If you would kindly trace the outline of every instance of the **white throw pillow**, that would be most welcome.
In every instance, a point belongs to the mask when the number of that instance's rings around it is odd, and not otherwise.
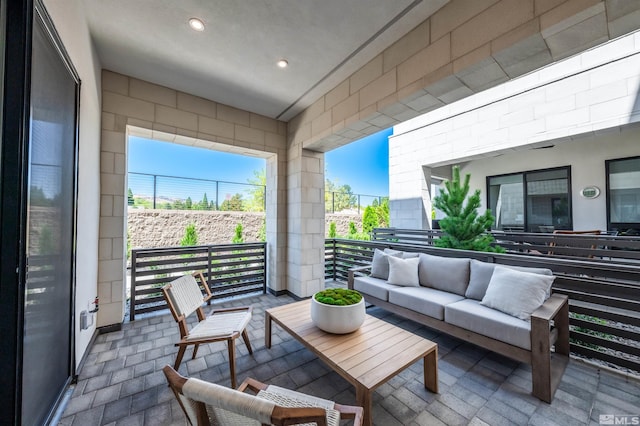
[[[556,276],[550,276],[519,271],[498,266],[495,267],[485,295],[480,303],[491,308],[498,310],[523,320],[529,321],[531,313],[541,306],[544,302],[554,280]]]
[[[391,284],[403,286],[412,286],[417,287],[419,286],[418,271],[419,258],[415,257],[406,259],[393,257],[394,256],[388,256],[389,268],[389,276],[387,282]]]
[[[384,249],[384,252],[376,248],[373,255],[370,276],[373,277],[382,279],[387,280],[389,273],[389,264],[387,258],[390,256],[398,257],[402,257],[403,252],[389,249]]]

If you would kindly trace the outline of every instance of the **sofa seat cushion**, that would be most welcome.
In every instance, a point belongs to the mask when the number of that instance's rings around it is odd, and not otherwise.
[[[379,299],[386,301],[388,301],[388,291],[399,287],[395,285],[389,284],[385,280],[368,276],[359,276],[354,278],[354,289],[366,295],[370,295]]]
[[[507,314],[483,305],[478,301],[470,299],[465,299],[445,306],[445,313],[444,317],[446,322],[477,333],[521,348],[527,350],[531,350],[530,333],[530,322],[519,319]]]
[[[442,256],[438,256],[420,253],[420,260],[418,270],[420,285],[464,296],[469,282],[469,270],[470,258],[455,258]]]
[[[403,287],[389,290],[389,302],[434,318],[440,320],[444,320],[444,306],[464,299],[463,297],[455,294],[425,287]]]

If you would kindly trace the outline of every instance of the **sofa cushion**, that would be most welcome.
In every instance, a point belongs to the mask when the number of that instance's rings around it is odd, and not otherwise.
[[[486,336],[527,350],[531,350],[530,331],[530,323],[486,306],[475,300],[470,299],[466,299],[445,306],[445,322]]]
[[[388,256],[402,257],[403,252],[386,248],[384,251],[380,250],[376,248],[373,255],[370,276],[386,280],[388,279],[389,269]]]
[[[440,320],[444,320],[444,307],[448,304],[463,300],[463,297],[452,293],[425,287],[404,287],[400,288],[396,288],[389,290],[389,302],[429,316]]]
[[[524,267],[507,265],[500,265],[493,263],[482,262],[471,258],[470,267],[470,273],[469,284],[465,294],[465,297],[481,301],[485,294],[495,267],[499,266],[521,271],[545,275],[553,275],[552,270],[545,268]],[[546,297],[547,299],[550,295],[550,292]]]
[[[370,295],[379,299],[386,301],[388,301],[388,291],[391,289],[398,288],[399,287],[394,285],[388,284],[385,280],[377,278],[371,277],[358,276],[354,278],[354,289],[366,295]]]
[[[522,320],[530,320],[531,313],[543,304],[555,278],[554,276],[550,276],[519,271],[498,266],[493,273],[485,295],[480,303],[484,305],[514,316]]]
[[[464,296],[469,282],[469,258],[454,258],[441,256],[437,256],[421,253],[419,257],[420,261],[418,270],[420,285],[430,287],[459,295]]]
[[[406,259],[390,256],[388,257],[389,267],[389,276],[387,282],[394,285],[419,287],[418,272],[418,268],[419,258],[415,257]]]

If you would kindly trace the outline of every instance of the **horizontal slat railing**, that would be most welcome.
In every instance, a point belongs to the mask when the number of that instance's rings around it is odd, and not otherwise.
[[[418,235],[424,231],[409,233],[405,230],[400,233],[393,233],[384,229],[383,238],[372,241],[359,241],[340,239],[326,239],[327,252],[326,275],[341,281],[346,281],[348,268],[370,264],[375,248],[389,248],[454,257],[468,257],[499,264],[550,268],[557,277],[552,290],[570,297],[571,352],[575,355],[594,359],[619,369],[630,369],[636,374],[640,374],[640,264],[633,258],[616,258],[618,250],[601,249],[604,255],[601,259],[576,256],[566,257],[562,256],[513,252],[504,254],[476,252],[438,248],[424,242],[407,242],[402,235]],[[639,240],[627,237],[617,237],[626,239],[616,242],[616,246],[637,247]],[[329,265],[335,265],[334,270],[329,269]],[[615,246],[607,240],[606,245]]]
[[[506,249],[507,253],[519,253],[542,256],[547,256],[551,255],[563,258],[590,258],[596,261],[603,261],[617,263],[640,262],[640,237],[608,235],[569,234],[511,232],[493,231],[496,243]],[[388,228],[375,228],[372,233],[372,241],[394,243],[402,243],[432,246],[442,234],[442,230],[419,230]]]
[[[207,246],[149,249],[132,249],[131,260],[130,320],[134,320],[136,315],[168,308],[161,292],[161,287],[180,276],[202,270],[215,299],[257,292],[266,293],[266,243],[244,243],[239,244],[211,245]]]

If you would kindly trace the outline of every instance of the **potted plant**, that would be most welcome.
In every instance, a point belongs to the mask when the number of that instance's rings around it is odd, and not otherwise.
[[[365,309],[364,298],[358,291],[341,288],[331,288],[317,292],[313,295],[311,305],[311,318],[314,324],[323,331],[336,334],[344,334],[352,332],[356,330],[361,326],[365,319],[366,314]]]

